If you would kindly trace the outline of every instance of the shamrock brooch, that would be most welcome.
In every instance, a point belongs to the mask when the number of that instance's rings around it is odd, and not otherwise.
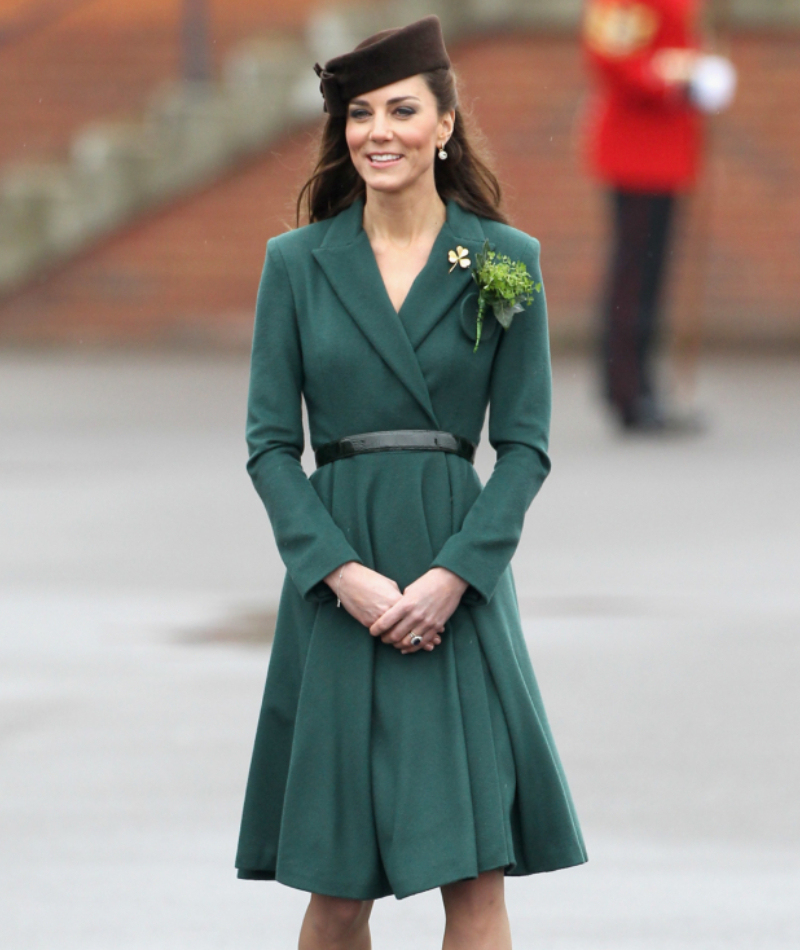
[[[472,265],[468,255],[469,253],[466,247],[458,245],[455,250],[450,250],[448,253],[448,259],[452,265],[449,271],[451,274],[457,265],[464,269]]]

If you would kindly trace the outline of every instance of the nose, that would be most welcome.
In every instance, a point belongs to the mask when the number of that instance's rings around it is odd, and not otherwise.
[[[370,136],[373,140],[383,142],[388,141],[392,136],[392,131],[386,118],[381,112],[376,112],[370,132]]]

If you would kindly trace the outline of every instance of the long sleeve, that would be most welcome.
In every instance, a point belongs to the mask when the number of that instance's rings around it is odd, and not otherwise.
[[[665,48],[689,50],[694,47],[689,34],[686,16],[678,4],[671,5],[647,0],[634,4],[596,0],[588,5],[583,24],[583,40],[589,62],[615,96],[633,105],[686,109],[686,99],[679,87],[666,81],[654,67],[654,59]]]
[[[550,461],[547,453],[551,407],[551,373],[545,296],[543,287],[526,310],[516,315],[509,330],[503,332],[494,360],[490,387],[489,440],[496,453],[496,463],[492,474],[466,516],[460,530],[447,540],[432,565],[448,568],[468,582],[471,588],[465,595],[465,603],[478,604],[489,601],[519,542],[526,511],[550,470]],[[531,238],[523,258],[535,282],[541,281],[538,242]]]
[[[606,58],[590,54],[590,60],[594,67],[617,93],[627,99],[645,104],[657,104],[667,107],[672,106],[685,107],[685,100],[676,90],[675,86],[667,83],[658,74],[653,66],[653,56],[650,52],[622,58]]]
[[[290,279],[276,239],[268,242],[266,259],[257,298],[248,405],[247,440],[249,451],[248,471],[269,515],[279,552],[293,581],[306,599],[325,599],[334,596],[322,580],[339,565],[350,560],[361,561],[323,504],[302,468],[300,461],[304,445],[301,402],[303,383],[302,354]]]

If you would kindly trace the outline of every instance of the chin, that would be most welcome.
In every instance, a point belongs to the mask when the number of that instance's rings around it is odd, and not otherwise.
[[[398,181],[388,181],[384,179],[375,181],[365,178],[365,183],[367,187],[376,192],[391,194],[392,193],[400,193],[410,186],[412,183],[406,180]]]
[[[379,174],[375,174],[371,168],[365,169],[366,173],[361,175],[367,187],[373,191],[387,194],[400,193],[414,187],[419,180],[420,176],[418,175],[411,177],[405,174],[397,177]]]

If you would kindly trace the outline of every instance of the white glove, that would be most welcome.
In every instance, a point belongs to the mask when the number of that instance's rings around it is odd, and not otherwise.
[[[689,82],[689,99],[699,111],[706,113],[720,113],[729,107],[733,101],[737,84],[737,71],[729,59],[715,55],[702,55],[697,58]]]

